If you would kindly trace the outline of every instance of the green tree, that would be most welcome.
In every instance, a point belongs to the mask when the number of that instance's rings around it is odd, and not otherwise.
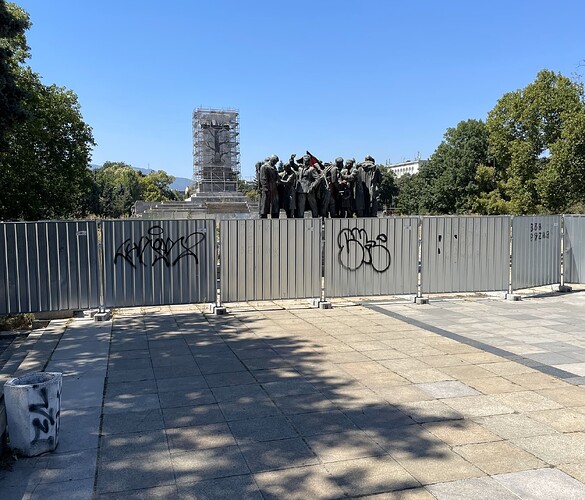
[[[43,84],[39,75],[23,64],[28,55],[24,31],[17,29],[12,39],[2,39],[2,46],[10,51],[11,58],[9,62],[10,74],[21,98],[17,106],[12,96],[4,100],[18,107],[23,112],[16,112],[18,119],[9,119],[3,133],[5,147],[0,150],[0,219],[22,219],[26,220],[73,217],[82,215],[84,201],[91,186],[90,172],[88,168],[92,148],[95,144],[90,127],[83,121],[77,97],[72,91],[53,85],[48,86]],[[16,24],[21,27],[28,27],[28,17],[24,11],[9,3],[3,5],[5,11],[0,10],[4,15],[8,12],[19,20]]]
[[[25,94],[24,90],[20,88],[17,82],[18,70],[18,65],[23,63],[29,54],[25,36],[25,32],[30,26],[29,16],[24,10],[11,3],[7,4],[4,0],[0,0],[0,152],[6,148],[5,136],[14,124],[24,121],[26,115],[23,105]]]
[[[98,216],[112,218],[118,218],[130,215],[133,204],[141,198],[141,191],[140,174],[129,165],[123,162],[112,162],[108,161],[100,168],[95,170],[94,175],[97,199],[94,199],[91,205],[94,213]]]
[[[583,86],[558,73],[543,69],[538,74],[536,80],[523,89],[505,94],[490,112],[487,121],[491,154],[495,159],[495,189],[481,195],[481,203],[490,211],[503,211],[517,214],[561,211],[572,204],[585,200],[582,185],[585,158],[582,143],[585,112]]]
[[[418,181],[421,189],[420,196],[421,210],[426,213],[445,214],[466,213],[471,211],[475,199],[479,194],[476,176],[478,167],[488,164],[488,134],[484,121],[471,119],[459,123],[456,127],[447,129],[443,140],[429,159],[420,168]]]
[[[8,148],[0,154],[0,218],[30,220],[81,216],[83,209],[83,202],[91,182],[88,166],[94,143],[91,130],[82,119],[76,95],[71,91],[54,85],[48,86],[42,84],[38,75],[27,68],[21,70],[18,79],[20,88],[24,88],[27,96],[23,104],[27,114],[26,120],[13,126],[6,137]]]
[[[257,178],[253,178],[255,179],[251,182],[240,179],[237,182],[237,190],[241,192],[253,201],[258,201],[259,197],[258,184]]]
[[[379,203],[386,208],[393,207],[396,201],[396,198],[398,194],[398,189],[395,176],[391,169],[381,166],[380,167],[382,174],[382,180],[379,187],[378,198]]]
[[[405,174],[398,178],[396,184],[398,192],[396,207],[397,212],[401,215],[421,214],[420,194],[420,185],[418,177],[418,174]]]
[[[472,212],[484,215],[489,215],[506,214],[508,209],[507,203],[504,200],[504,185],[498,178],[497,172],[495,166],[479,165],[477,169],[475,179],[478,189],[478,196],[472,200]]]
[[[138,173],[138,179],[141,191],[141,200],[146,201],[173,201],[178,200],[175,192],[171,189],[170,185],[175,181],[175,177],[168,174],[162,170],[158,170],[149,173],[148,175]]]
[[[93,172],[93,187],[87,201],[88,211],[99,217],[116,218],[129,217],[132,212],[132,208],[136,201],[173,201],[181,199],[178,193],[169,187],[174,181],[174,177],[161,170],[151,172],[146,175],[135,169],[130,165],[124,162],[116,162],[106,161],[104,165]]]

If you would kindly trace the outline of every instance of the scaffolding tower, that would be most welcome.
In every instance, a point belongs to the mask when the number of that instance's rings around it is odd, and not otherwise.
[[[239,124],[239,112],[234,109],[218,109],[198,108],[193,111],[193,161],[194,173],[193,177],[196,193],[224,193],[237,191],[237,181],[240,175]]]

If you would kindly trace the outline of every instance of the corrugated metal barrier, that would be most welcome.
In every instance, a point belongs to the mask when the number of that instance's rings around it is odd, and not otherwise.
[[[169,220],[55,221],[0,223],[0,314],[131,306],[216,302],[218,261],[220,265],[221,300],[226,302],[310,298],[320,298],[323,285],[327,297],[447,293],[519,289],[557,283],[561,281],[561,216],[492,217],[399,217],[344,219],[221,220],[220,256],[216,247],[216,221],[211,219]],[[564,217],[564,282],[585,283],[585,215]],[[104,300],[99,302],[102,288]]]
[[[422,241],[421,284],[423,293],[490,291],[508,290],[509,279],[510,216],[496,216],[466,217],[424,217],[422,223]]]
[[[560,256],[561,250],[560,227],[561,217],[557,215],[549,216],[517,216],[513,218],[512,227],[512,272],[511,285],[513,290],[556,283],[560,283]]]
[[[95,221],[74,221],[70,222],[48,221],[46,222],[26,222],[0,223],[0,314],[8,314],[93,308],[99,306],[99,294],[97,256],[97,226]]]
[[[576,216],[564,216],[564,227],[563,272],[564,282],[578,284],[585,283],[585,216],[574,215]]]
[[[220,255],[221,271],[220,280],[222,302],[321,297],[321,276],[320,269],[321,219],[258,219],[256,220],[220,221]]]
[[[372,295],[409,294],[416,293],[418,281],[418,217],[390,217],[392,218],[325,219],[325,297]]]
[[[115,220],[102,222],[105,302],[106,307],[116,307],[194,303],[215,301],[216,281],[215,221],[211,220]]]

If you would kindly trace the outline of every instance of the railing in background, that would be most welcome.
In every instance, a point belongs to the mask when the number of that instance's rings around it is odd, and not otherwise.
[[[99,305],[99,291],[97,257],[97,225],[95,221],[40,221],[38,222],[22,222],[0,223],[0,314],[10,314],[95,308]]]

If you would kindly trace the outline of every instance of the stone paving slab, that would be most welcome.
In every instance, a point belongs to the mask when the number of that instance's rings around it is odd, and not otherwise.
[[[558,469],[538,469],[494,476],[494,479],[521,498],[531,498],[557,500],[565,500],[570,498],[576,500],[581,500],[585,499],[585,486],[581,483]]]
[[[491,477],[480,477],[430,485],[426,488],[433,494],[433,497],[439,500],[466,500],[470,499],[479,500],[518,500],[518,496],[507,488]]]
[[[576,374],[562,369],[567,363],[545,367],[541,362],[561,360],[557,357],[530,359],[506,349],[525,347],[525,355],[550,353],[569,357],[580,348],[578,328],[565,332],[551,327],[562,324],[570,328],[570,312],[581,299],[569,297],[570,308],[552,317],[550,306],[545,313],[530,305],[485,301],[430,307],[392,304],[400,318],[361,306],[345,306],[327,310],[263,307],[234,310],[226,317],[207,316],[198,308],[144,308],[123,312],[106,325],[86,322],[66,330],[51,362],[67,374],[63,397],[62,443],[55,454],[15,462],[12,471],[0,470],[0,488],[11,498],[38,497],[87,498],[337,498],[356,496],[367,498],[507,498],[582,498],[585,478],[585,389],[575,385]],[[109,357],[85,355],[92,346]],[[572,315],[576,327],[585,319]],[[467,343],[462,335],[477,336]],[[508,328],[514,339],[504,338]]]
[[[327,469],[322,465],[316,465],[255,474],[254,479],[255,483],[262,493],[258,498],[271,499],[277,499],[288,498],[301,500],[312,499],[333,499],[340,498],[345,496],[344,492],[336,482]]]

